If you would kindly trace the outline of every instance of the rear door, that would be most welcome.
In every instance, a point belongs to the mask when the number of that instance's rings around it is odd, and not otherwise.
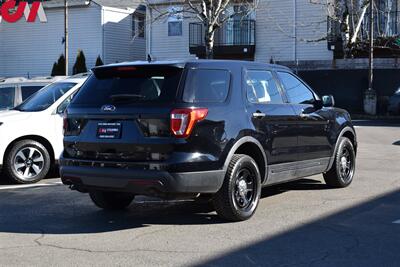
[[[297,145],[297,137],[294,121],[295,115],[292,109],[283,96],[279,86],[272,71],[263,69],[247,69],[244,74],[245,80],[246,98],[248,113],[250,114],[252,122],[257,131],[259,141],[260,139],[267,155],[269,170],[275,165],[281,165],[285,163],[295,162],[297,159],[296,149]]]
[[[298,160],[301,161],[311,160],[311,164],[321,164],[320,159],[331,157],[331,146],[328,135],[329,121],[327,117],[320,106],[316,105],[316,101],[318,97],[308,86],[292,73],[283,71],[278,71],[277,73],[282,83],[288,98],[293,107],[296,114],[296,122],[298,126],[297,132],[298,140]]]
[[[84,159],[93,160],[121,162],[139,162],[164,159],[173,152],[173,144],[170,129],[170,115],[177,96],[182,69],[177,67],[152,65],[154,66],[139,66],[105,67],[96,69],[93,74],[81,88],[67,109],[70,129],[63,140],[67,152],[73,156]]]

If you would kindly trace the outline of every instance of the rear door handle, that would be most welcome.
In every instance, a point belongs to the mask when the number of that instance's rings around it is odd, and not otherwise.
[[[253,113],[253,118],[263,118],[267,115],[264,113],[260,112],[256,111],[258,112]]]

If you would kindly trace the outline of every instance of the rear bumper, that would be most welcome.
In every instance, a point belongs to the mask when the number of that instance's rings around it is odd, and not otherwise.
[[[148,170],[128,168],[77,166],[75,160],[67,159],[60,159],[60,173],[62,181],[66,185],[73,185],[82,190],[98,189],[108,191],[129,192],[129,193],[149,195],[162,194],[199,193],[216,193],[222,186],[225,174],[224,170],[218,170],[199,172],[194,172],[172,173],[166,171],[154,170]]]

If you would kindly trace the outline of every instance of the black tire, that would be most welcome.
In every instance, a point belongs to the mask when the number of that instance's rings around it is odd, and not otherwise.
[[[216,193],[213,199],[213,203],[218,215],[224,219],[231,221],[243,221],[251,218],[256,210],[260,199],[261,191],[261,176],[256,162],[250,156],[235,154],[233,157],[229,165],[222,188]],[[241,182],[245,180],[246,186]]]
[[[112,192],[96,191],[90,191],[89,194],[91,199],[96,206],[105,210],[122,210],[126,208],[131,204],[135,197],[134,195],[125,193]]]
[[[12,182],[20,184],[29,184],[36,183],[44,178],[48,175],[51,165],[51,158],[49,153],[45,146],[38,142],[33,140],[22,140],[14,144],[11,149],[6,155],[4,163],[4,173]]]
[[[344,188],[348,186],[352,183],[355,171],[356,162],[356,158],[353,144],[348,138],[342,137],[339,141],[338,148],[335,155],[335,160],[330,170],[324,174],[324,179],[326,183],[329,187],[336,188]]]

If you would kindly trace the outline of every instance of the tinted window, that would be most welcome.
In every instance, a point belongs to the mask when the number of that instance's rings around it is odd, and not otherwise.
[[[13,87],[7,87],[3,88],[0,88],[0,110],[9,109],[14,107],[15,92],[15,88]]]
[[[229,71],[225,70],[194,69],[188,71],[183,97],[183,101],[191,103],[210,102],[224,102],[226,99],[229,91],[230,81],[230,75]]]
[[[23,103],[16,108],[17,110],[34,112],[37,111],[42,111],[48,108],[53,104],[73,87],[77,84],[75,83],[53,83],[34,94]]]
[[[96,69],[93,74],[81,88],[77,95],[76,95],[71,103],[81,105],[90,105],[101,106],[106,104],[123,105],[129,105],[141,103],[171,103],[175,101],[176,96],[182,71],[180,68],[172,67],[147,66],[143,67],[113,67]]]
[[[246,86],[247,96],[248,100],[252,103],[270,103],[279,104],[284,103],[275,80],[271,72],[267,71],[248,71],[246,77]]]
[[[291,74],[290,73],[282,72],[278,72],[278,76],[279,76],[284,86],[288,96],[291,103],[298,104],[310,104],[314,102],[314,96],[312,92],[297,78]]]
[[[21,86],[22,100],[24,101],[32,95],[38,91],[45,86]]]

